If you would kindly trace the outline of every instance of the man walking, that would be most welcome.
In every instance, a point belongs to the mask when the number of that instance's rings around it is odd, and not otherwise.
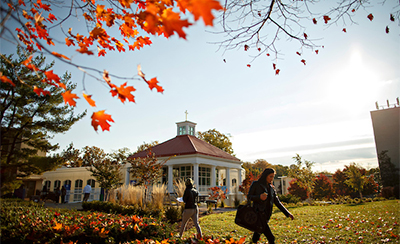
[[[83,202],[87,202],[87,201],[89,198],[91,191],[92,190],[90,185],[88,184],[84,187],[83,191],[84,195]]]

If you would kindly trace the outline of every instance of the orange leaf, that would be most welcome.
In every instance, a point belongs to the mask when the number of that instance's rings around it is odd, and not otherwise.
[[[372,21],[374,17],[372,14],[370,14],[366,17],[371,21]]]
[[[191,24],[187,21],[189,20],[181,20],[179,13],[176,13],[171,10],[173,9],[165,9],[162,15],[163,29],[164,34],[167,38],[172,35],[173,35],[175,31],[181,38],[186,39],[186,33],[181,29],[184,27],[189,27]]]
[[[218,1],[214,0],[192,0],[191,2],[191,6],[188,6],[188,10],[194,15],[195,20],[197,20],[201,17],[202,17],[205,24],[206,25],[213,26],[213,21],[214,17],[211,11],[214,10],[223,10],[223,8]]]
[[[79,99],[79,97],[75,94],[68,90],[69,91],[67,91],[63,93],[62,94],[65,104],[67,104],[67,103],[71,106],[76,106],[76,101],[73,100],[75,99]]]
[[[7,77],[1,74],[1,71],[0,74],[0,80],[5,83],[8,83],[15,87],[15,84]]]
[[[92,119],[92,123],[91,123],[95,130],[96,131],[98,130],[98,126],[100,126],[103,131],[106,130],[108,130],[109,132],[110,124],[107,122],[114,122],[110,115],[105,113],[105,110],[100,110],[102,111],[94,112],[91,117]]]
[[[51,71],[47,71],[43,74],[45,74],[48,80],[52,80],[57,83],[60,83],[60,77],[56,74],[53,73],[53,70],[49,70]]]
[[[72,39],[66,38],[65,39],[67,47],[68,46],[72,45],[75,46],[75,45]]]
[[[35,85],[33,90],[39,97],[41,94],[46,95],[50,95],[50,92],[48,91],[43,90],[42,88],[39,88],[36,86]]]
[[[164,89],[160,86],[159,87],[157,78],[153,78],[149,81],[146,81],[148,85],[151,90],[154,88],[158,89],[157,90],[157,92],[163,93]]]
[[[57,57],[66,59],[67,60],[71,60],[69,58],[64,55],[60,54],[56,52],[52,52],[53,55]]]
[[[37,71],[40,69],[38,68],[34,65],[31,62],[33,56],[30,56],[29,58],[22,62],[22,64],[26,66],[29,69],[33,71]]]
[[[95,101],[91,99],[92,95],[88,95],[84,93],[83,92],[83,96],[87,102],[88,102],[90,106],[95,107],[96,107],[95,102]]]
[[[278,75],[280,73],[280,69],[278,69],[275,71],[275,75]]]
[[[118,97],[121,101],[123,104],[127,98],[130,102],[135,102],[134,97],[131,93],[132,92],[136,91],[136,89],[132,86],[125,87],[127,84],[127,82],[126,82],[119,87],[114,86],[116,87],[110,91],[113,97],[117,95],[118,95]]]

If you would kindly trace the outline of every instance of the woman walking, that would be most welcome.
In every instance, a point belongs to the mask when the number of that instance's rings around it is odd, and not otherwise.
[[[261,176],[257,181],[253,181],[248,194],[247,199],[254,202],[253,206],[263,219],[263,223],[265,223],[264,234],[268,240],[268,244],[275,244],[275,238],[270,229],[268,223],[270,218],[272,214],[273,204],[275,204],[285,215],[293,220],[294,216],[284,207],[277,196],[272,184],[275,174],[275,170],[271,168],[266,168],[263,172]],[[261,233],[254,232],[252,239],[253,243],[257,243],[260,238]]]
[[[194,188],[193,184],[193,180],[189,178],[185,182],[186,188],[184,192],[183,198],[184,204],[185,202],[185,207],[184,211],[182,215],[182,221],[179,234],[179,238],[180,236],[181,238],[187,223],[190,218],[192,219],[196,229],[198,233],[198,237],[201,238],[202,234],[198,219],[199,219],[199,211],[198,207],[196,203],[196,199],[198,198],[198,191]]]

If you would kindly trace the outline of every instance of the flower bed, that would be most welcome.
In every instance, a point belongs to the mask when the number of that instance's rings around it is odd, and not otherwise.
[[[2,243],[61,243],[75,242],[82,243],[124,243],[132,241],[150,239],[161,241],[166,240],[170,237],[174,227],[170,225],[165,225],[159,220],[149,217],[141,217],[134,215],[124,215],[109,214],[94,212],[81,212],[68,210],[54,209],[49,209],[32,202],[24,202],[16,200],[1,200],[1,207],[0,216],[2,221],[0,236]]]

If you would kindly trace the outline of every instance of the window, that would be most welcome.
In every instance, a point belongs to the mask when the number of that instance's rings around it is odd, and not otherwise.
[[[65,180],[63,185],[66,186],[67,189],[70,189],[71,187],[71,180]],[[70,187],[67,187],[68,186]]]
[[[61,189],[61,181],[60,180],[56,180],[54,183],[54,190],[58,189],[57,188]]]
[[[95,186],[95,180],[93,179],[89,179],[88,181],[87,179],[87,184],[89,184],[93,189]]]
[[[202,186],[210,186],[211,184],[211,169],[209,168],[203,167],[199,167],[199,185]]]
[[[81,201],[82,199],[82,189],[83,181],[81,180],[77,180],[75,181],[74,196],[73,200],[74,202],[78,201]]]
[[[44,182],[44,185],[47,189],[49,192],[51,188],[50,189],[51,185],[51,181],[47,180]]]
[[[195,128],[191,126],[189,126],[189,135],[193,135],[194,137],[195,133]]]
[[[168,167],[163,167],[162,170],[162,183],[164,184],[168,184]]]
[[[193,178],[192,167],[193,166],[181,166],[180,169],[180,178],[184,179],[184,180],[188,178]]]
[[[236,187],[237,180],[236,179],[232,179],[232,186],[235,187]]]
[[[179,129],[179,135],[183,135],[186,134],[186,127],[184,126],[180,126]]]

